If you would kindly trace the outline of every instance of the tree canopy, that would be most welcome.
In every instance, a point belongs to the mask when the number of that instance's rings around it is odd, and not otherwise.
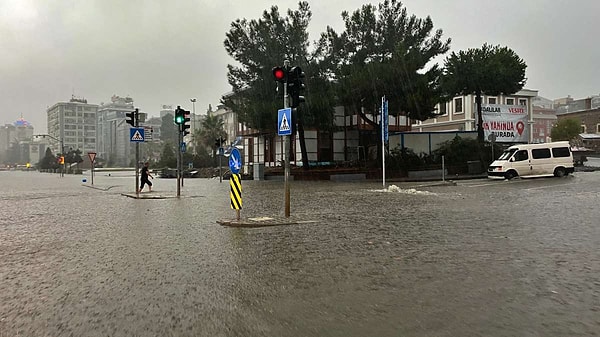
[[[39,169],[54,169],[58,167],[60,165],[58,165],[56,156],[52,153],[52,150],[48,147],[46,149],[44,157],[42,158],[38,164]]]
[[[205,147],[215,148],[215,140],[221,138],[226,139],[227,135],[224,129],[224,123],[221,117],[213,114],[209,114],[203,119],[201,129],[199,135],[200,140]]]
[[[478,117],[478,139],[483,142],[483,126],[481,108],[481,94],[494,95],[502,94],[511,95],[522,89],[526,81],[525,75],[526,63],[512,50],[507,47],[493,46],[485,44],[480,48],[473,48],[465,51],[453,52],[445,61],[445,67],[442,85],[444,92],[449,96],[475,94]]]
[[[551,130],[551,135],[552,141],[571,141],[577,137],[581,132],[581,123],[579,119],[573,118],[560,119]]]
[[[253,129],[275,131],[277,110],[282,108],[282,100],[278,99],[276,91],[277,86],[273,78],[272,68],[277,65],[283,65],[284,60],[288,60],[293,64],[305,64],[307,59],[308,35],[307,28],[312,15],[307,2],[300,2],[297,10],[288,10],[286,18],[281,16],[277,6],[272,6],[270,11],[265,10],[261,19],[256,20],[238,19],[232,23],[230,31],[226,33],[225,48],[228,53],[240,66],[228,65],[228,80],[233,90],[233,95],[223,97],[223,103],[237,113],[239,121],[245,123]]]
[[[167,141],[173,144],[177,144],[179,142],[178,137],[178,128],[174,122],[174,114],[168,113],[162,117],[161,122],[161,140],[167,142]]]
[[[336,85],[336,92],[341,103],[352,111],[360,113],[362,107],[375,112],[383,94],[389,100],[390,114],[394,115],[405,114],[412,119],[423,120],[433,116],[435,105],[442,99],[439,81],[442,72],[437,64],[428,65],[434,57],[445,53],[449,49],[450,39],[442,40],[442,29],[433,30],[433,23],[430,17],[422,19],[408,13],[399,0],[385,0],[377,6],[368,3],[351,14],[345,11],[341,14],[345,24],[345,30],[339,34],[330,27],[321,36],[317,53],[322,59]]]
[[[262,17],[257,20],[238,19],[232,23],[224,43],[227,53],[238,62],[239,66],[228,65],[228,79],[234,94],[224,96],[222,102],[229,108],[237,113],[239,121],[256,130],[266,133],[274,133],[277,128],[277,111],[283,107],[283,96],[274,79],[272,69],[276,66],[290,67],[295,66],[301,67],[306,75],[305,82],[308,99],[296,109],[293,115],[293,124],[297,125],[301,146],[303,162],[307,161],[307,156],[304,137],[304,125],[322,130],[333,129],[335,97],[331,89],[331,82],[314,53],[309,53],[308,26],[312,15],[307,1],[300,1],[297,10],[287,10],[287,16],[281,16],[277,6],[272,6],[270,11],[264,11]]]
[[[160,159],[156,166],[164,168],[167,167],[177,167],[177,158],[173,148],[174,148],[173,142],[172,144],[171,141],[165,141],[163,147]]]

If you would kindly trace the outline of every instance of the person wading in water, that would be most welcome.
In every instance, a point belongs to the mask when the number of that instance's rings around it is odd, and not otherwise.
[[[152,184],[149,179],[150,178],[154,179],[153,178],[149,171],[149,162],[145,162],[144,166],[141,171],[141,184],[138,193],[141,193],[146,183],[148,185],[149,191],[150,193],[152,190]]]

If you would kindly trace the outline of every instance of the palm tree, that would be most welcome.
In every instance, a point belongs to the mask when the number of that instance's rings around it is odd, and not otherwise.
[[[213,157],[216,158],[216,152],[219,144],[215,141],[222,138],[226,140],[227,135],[224,129],[224,123],[221,117],[212,114],[208,114],[202,122],[201,128],[199,131],[199,142],[203,145],[212,149]]]

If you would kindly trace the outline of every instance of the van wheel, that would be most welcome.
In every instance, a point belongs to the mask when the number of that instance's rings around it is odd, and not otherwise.
[[[554,175],[557,177],[564,177],[566,174],[566,172],[564,168],[556,168],[554,172]]]
[[[512,171],[510,171],[506,172],[505,175],[505,179],[510,180],[516,177],[517,176],[515,172],[515,171],[510,170]]]

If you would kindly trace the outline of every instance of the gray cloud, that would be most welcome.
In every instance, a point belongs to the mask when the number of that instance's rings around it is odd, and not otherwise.
[[[247,1],[235,0],[215,1],[159,0],[155,1],[77,0],[48,1],[44,0],[3,0],[0,5],[0,123],[11,123],[22,115],[33,123],[38,133],[46,131],[46,106],[69,99],[72,93],[94,103],[107,102],[113,94],[133,97],[136,106],[153,115],[157,114],[162,104],[178,104],[191,109],[190,97],[197,97],[196,112],[204,111],[209,104],[216,105],[222,94],[230,90],[226,77],[226,65],[234,62],[223,49],[223,41],[232,21],[238,18],[257,18],[275,2],[259,0]],[[600,57],[600,46],[594,42],[598,30],[594,18],[600,7],[596,0],[563,1],[553,0],[524,1],[510,0],[500,2],[469,0],[448,1],[424,0],[409,0],[403,2],[410,13],[422,17],[430,14],[436,27],[444,30],[444,36],[452,38],[452,51],[481,46],[484,42],[509,46],[527,61],[528,88],[540,90],[540,95],[551,98],[569,95],[578,98],[600,93],[600,68],[595,65]],[[310,31],[312,41],[330,24],[339,32],[344,28],[339,14],[344,10],[353,11],[365,3],[358,0],[310,1],[313,15]],[[297,7],[297,1],[278,1],[280,12]]]

